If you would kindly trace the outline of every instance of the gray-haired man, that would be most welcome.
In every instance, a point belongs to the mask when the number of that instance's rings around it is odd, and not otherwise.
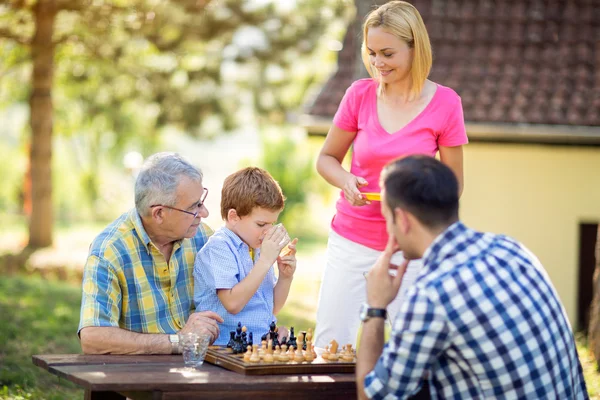
[[[158,153],[147,159],[138,175],[135,186],[135,208],[121,216],[96,237],[92,244],[84,270],[82,300],[79,333],[83,352],[89,354],[166,354],[179,352],[176,332],[208,332],[214,341],[219,335],[218,322],[222,322],[221,317],[213,312],[193,313],[193,268],[195,256],[212,232],[200,219],[209,215],[204,203],[208,190],[202,186],[202,172],[175,153]]]

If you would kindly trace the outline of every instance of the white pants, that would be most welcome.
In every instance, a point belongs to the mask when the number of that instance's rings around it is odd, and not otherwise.
[[[324,271],[321,285],[316,319],[315,346],[323,348],[334,338],[340,345],[351,343],[355,348],[357,335],[360,324],[359,313],[361,304],[366,303],[366,280],[364,275],[375,263],[381,252],[348,240],[331,230],[329,236],[327,251],[327,263]],[[409,263],[400,288],[398,295],[387,308],[389,317],[392,324],[400,309],[405,293],[415,280],[422,266],[421,260],[416,260]],[[400,265],[404,259],[401,253],[393,255],[391,263]]]

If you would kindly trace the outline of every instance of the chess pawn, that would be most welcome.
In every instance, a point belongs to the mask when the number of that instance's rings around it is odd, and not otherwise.
[[[311,346],[311,352],[314,359],[318,358],[317,357],[317,353],[316,353],[314,344],[312,345]]]
[[[352,350],[352,346],[351,344],[347,344],[344,348],[344,350],[341,355],[341,359],[344,361],[351,362],[354,360],[354,356]]]
[[[305,358],[303,354],[302,347],[300,346],[298,346],[294,356],[294,361],[301,363],[302,362],[306,359]]]
[[[312,362],[315,358],[311,350],[311,341],[307,339],[306,344],[307,350],[306,350],[304,355],[305,361],[310,362]]]
[[[312,342],[313,331],[312,328],[308,328],[306,336],[306,340],[307,342],[310,341]],[[307,347],[308,349],[308,345],[307,343]]]
[[[338,344],[337,341],[333,340],[330,343],[330,354],[328,359],[331,361],[338,361],[339,357],[339,356],[337,353],[338,348]]]
[[[247,351],[244,353],[244,357],[243,358],[245,362],[249,362],[250,358],[252,354],[252,346],[248,345],[247,347]]]
[[[258,352],[258,345],[254,344],[252,348],[252,353],[249,359],[249,362],[253,363],[257,363],[261,360],[260,359]]]
[[[286,346],[285,344],[281,346],[281,351],[279,357],[279,361],[284,362],[285,362],[289,361],[289,357],[287,354],[287,344]]]
[[[267,352],[267,343],[266,341],[262,341],[261,346],[258,353],[261,360],[263,359]]]
[[[290,361],[296,361],[295,358],[295,350],[293,346],[290,346],[287,353],[289,357]]]
[[[329,358],[330,353],[329,350],[329,346],[326,346],[324,351],[321,356],[323,359],[328,360]]]
[[[273,354],[274,361],[281,361],[280,358],[281,350],[279,345],[277,345],[275,350]]]
[[[265,354],[264,353],[263,361],[267,363],[273,363],[274,361],[274,357],[271,351],[267,350]]]

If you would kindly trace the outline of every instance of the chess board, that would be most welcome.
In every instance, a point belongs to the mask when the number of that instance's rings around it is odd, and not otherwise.
[[[238,373],[248,375],[267,375],[290,374],[318,374],[341,373],[355,373],[355,362],[341,361],[329,361],[325,360],[319,356],[311,362],[304,361],[299,363],[294,361],[282,362],[276,361],[269,363],[262,360],[257,363],[246,362],[243,358],[244,354],[233,354],[228,352],[226,346],[210,346],[205,357],[205,361]]]

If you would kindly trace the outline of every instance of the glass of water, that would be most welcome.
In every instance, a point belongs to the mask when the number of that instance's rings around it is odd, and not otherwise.
[[[206,334],[188,333],[179,335],[179,343],[181,347],[185,366],[191,368],[199,367],[203,364],[210,340],[210,336]]]

